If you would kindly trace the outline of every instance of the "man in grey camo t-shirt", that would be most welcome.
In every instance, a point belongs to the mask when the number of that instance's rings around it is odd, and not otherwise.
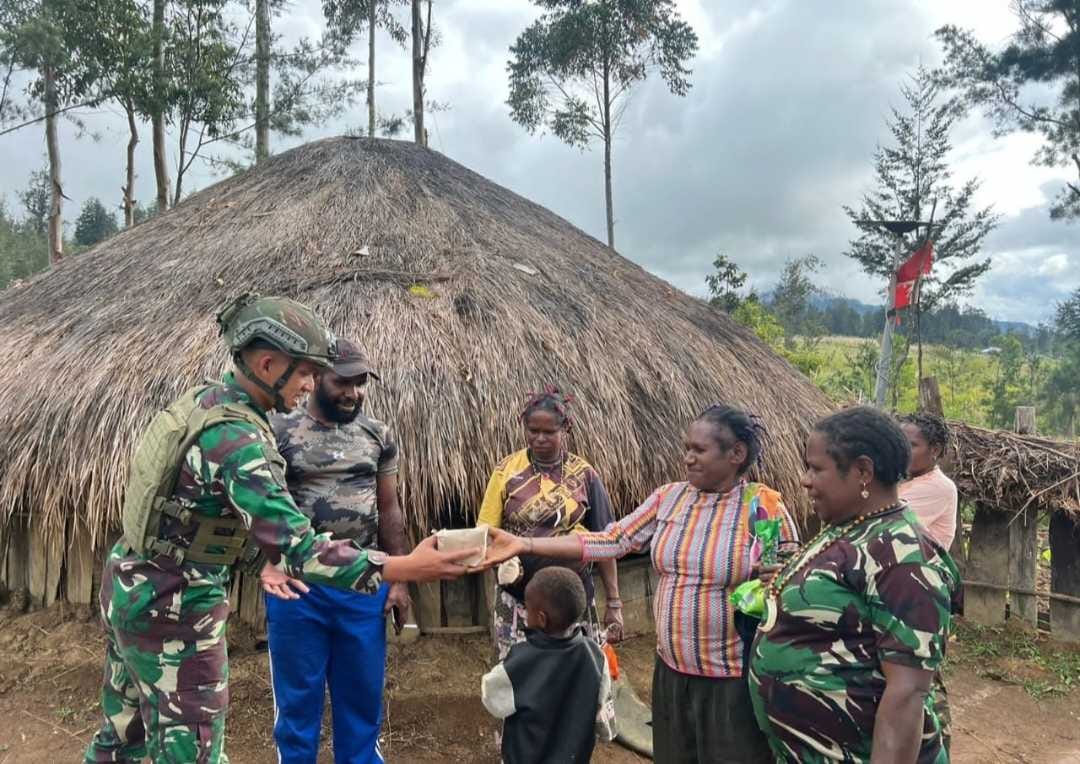
[[[392,611],[397,629],[403,625],[410,606],[407,585],[384,585],[376,595],[362,595],[314,585],[297,600],[267,599],[267,609],[272,678],[276,709],[275,740],[282,763],[315,761],[318,752],[324,688],[330,688],[335,760],[355,764],[383,761],[378,748],[386,645],[385,616]],[[353,538],[364,548],[377,548],[393,555],[409,552],[397,492],[398,451],[389,426],[363,413],[367,382],[378,377],[358,343],[339,339],[333,370],[324,373],[306,408],[273,420],[280,451],[287,463],[286,477],[291,495],[319,533],[330,532],[334,538]]]

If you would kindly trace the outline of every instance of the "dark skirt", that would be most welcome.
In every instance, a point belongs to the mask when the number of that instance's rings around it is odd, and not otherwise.
[[[652,705],[654,760],[657,764],[771,764],[774,760],[765,737],[755,721],[746,678],[719,679],[683,674],[671,669],[657,656],[653,678]]]

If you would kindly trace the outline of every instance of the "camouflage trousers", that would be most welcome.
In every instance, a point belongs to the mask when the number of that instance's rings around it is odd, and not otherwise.
[[[140,762],[147,755],[154,764],[228,764],[224,749],[224,726],[228,700],[228,669],[224,620],[213,629],[210,638],[188,641],[132,634],[106,627],[108,640],[101,700],[104,722],[87,749],[84,761],[88,764]]]

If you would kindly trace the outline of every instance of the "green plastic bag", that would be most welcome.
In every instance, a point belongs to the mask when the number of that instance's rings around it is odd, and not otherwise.
[[[764,565],[774,565],[778,563],[777,550],[778,552],[781,519],[775,519],[757,520],[754,525],[755,536],[760,544],[761,548],[760,563]]]
[[[765,611],[765,588],[761,581],[755,578],[746,581],[736,587],[729,597],[731,604],[739,611],[756,618],[763,618]]]

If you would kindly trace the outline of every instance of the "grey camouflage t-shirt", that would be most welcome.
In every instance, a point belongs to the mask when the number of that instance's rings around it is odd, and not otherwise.
[[[303,409],[285,416],[275,415],[272,419],[280,452],[287,462],[286,476],[289,489],[298,507],[311,521],[317,533],[330,532],[334,538],[355,539],[363,548],[376,548],[378,544],[378,514],[376,496],[377,476],[396,474],[398,470],[397,447],[388,426],[363,414],[349,424],[324,425],[313,418]]]

